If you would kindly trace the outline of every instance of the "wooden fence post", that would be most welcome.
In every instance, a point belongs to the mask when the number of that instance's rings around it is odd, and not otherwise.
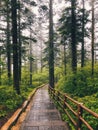
[[[81,127],[82,126],[82,122],[80,118],[82,116],[83,110],[80,103],[79,105],[78,103],[78,111],[77,116],[78,114],[77,121],[77,130],[82,130]]]
[[[58,90],[57,95],[57,100],[59,103],[59,98],[60,94]]]
[[[53,98],[55,101],[55,89],[51,90],[53,91]]]
[[[67,98],[65,94],[64,96],[64,110],[66,108],[66,104],[65,104],[67,100]]]

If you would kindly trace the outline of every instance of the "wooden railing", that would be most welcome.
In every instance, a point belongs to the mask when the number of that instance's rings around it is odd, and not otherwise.
[[[88,130],[94,130],[94,129],[86,120],[84,116],[84,114],[86,111],[87,115],[93,116],[91,117],[95,118],[96,122],[98,122],[98,114],[89,109],[82,104],[84,103],[80,103],[74,100],[70,97],[69,96],[58,91],[50,87],[49,88],[49,92],[51,96],[58,104],[61,109],[62,107],[62,109],[67,115],[75,127],[76,130],[83,130],[83,126],[82,128],[83,124]],[[95,129],[97,130],[97,128]]]

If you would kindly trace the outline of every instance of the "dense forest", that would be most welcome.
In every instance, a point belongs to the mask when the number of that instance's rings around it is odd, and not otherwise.
[[[44,84],[49,83],[52,88],[54,87],[64,93],[66,93],[72,97],[80,102],[82,102],[89,108],[95,112],[98,113],[98,57],[98,0],[62,0],[13,0],[0,0],[0,127],[3,123],[3,121],[8,119],[11,114],[19,107],[28,96],[30,92],[40,85]],[[98,122],[95,120],[91,121],[87,115],[87,117],[90,123],[94,126],[94,130],[98,130]]]

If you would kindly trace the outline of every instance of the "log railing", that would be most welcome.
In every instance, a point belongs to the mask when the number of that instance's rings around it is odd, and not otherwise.
[[[88,122],[88,120],[87,122],[84,116],[85,111],[87,114],[88,115],[93,116],[91,117],[95,118],[96,122],[98,122],[98,114],[89,109],[82,104],[84,103],[80,103],[76,101],[67,95],[60,92],[50,87],[49,88],[49,92],[52,98],[56,101],[60,108],[62,108],[62,109],[66,114],[69,118],[75,127],[76,130],[83,130],[83,126],[82,128],[83,124],[87,130],[94,130],[94,129]]]

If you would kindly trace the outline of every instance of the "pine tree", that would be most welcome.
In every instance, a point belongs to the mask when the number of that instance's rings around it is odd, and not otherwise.
[[[12,14],[12,36],[13,50],[13,81],[14,89],[16,90],[17,94],[20,94],[20,90],[19,79],[19,63],[18,65],[19,61],[18,63],[19,59],[18,51],[19,47],[18,49],[18,43],[17,38],[18,40],[17,31],[17,0],[13,0],[15,1],[11,0]]]
[[[94,74],[94,49],[95,35],[95,31],[94,33],[95,29],[95,24],[94,26],[95,22],[94,9],[94,4],[95,0],[92,0],[92,28],[91,35],[92,35],[91,48],[92,62],[92,77]]]
[[[10,80],[11,76],[11,45],[10,40],[11,42],[10,37],[11,33],[10,28],[10,12],[11,14],[10,9],[10,1],[8,0],[6,3],[7,9],[6,13],[7,11],[7,19],[6,17],[7,21],[7,66],[8,70],[7,68],[8,72],[8,77]]]
[[[54,45],[53,40],[54,36],[52,35],[54,35],[53,30],[53,7],[52,9],[53,4],[53,0],[48,1],[50,2],[49,5],[49,85],[52,87],[54,87]]]
[[[77,45],[81,43],[81,63],[82,65],[80,66],[84,66],[85,51],[84,44],[84,38],[87,37],[88,37],[88,31],[85,27],[85,25],[88,23],[89,19],[88,21],[88,16],[89,16],[87,11],[84,8],[84,4],[83,2],[83,7],[82,9],[78,7],[78,5],[77,1],[70,1],[70,5],[66,7],[63,11],[62,17],[60,18],[59,23],[60,21],[60,26],[58,30],[60,32],[61,38],[62,39],[64,39],[62,45],[65,43],[67,43],[68,49],[69,47],[69,52],[71,52],[71,56],[72,64],[71,62],[73,72],[76,72],[77,68],[78,57],[77,50]],[[80,62],[80,59],[79,60]]]

